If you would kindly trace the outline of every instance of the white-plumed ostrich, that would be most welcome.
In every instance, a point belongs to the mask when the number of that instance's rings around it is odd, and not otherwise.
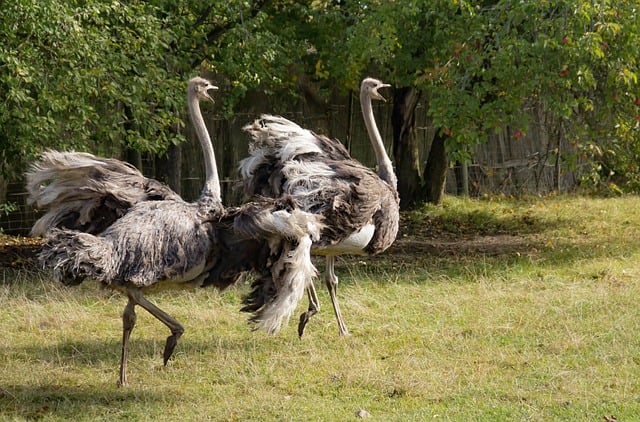
[[[206,91],[217,88],[202,78],[193,78],[188,85],[188,100],[190,112],[203,150],[206,173],[205,185],[196,203],[187,203],[167,188],[157,187],[133,168],[118,162],[85,155],[67,156],[68,161],[93,161],[90,167],[72,166],[54,171],[41,160],[30,170],[28,185],[34,204],[48,204],[49,210],[35,230],[47,232],[47,239],[40,255],[41,263],[53,270],[56,277],[67,284],[77,284],[85,278],[92,278],[127,295],[128,301],[123,314],[123,332],[119,384],[127,384],[126,367],[129,338],[136,321],[135,306],[139,305],[168,327],[172,331],[166,342],[163,355],[165,365],[171,357],[184,328],[178,321],[145,298],[144,293],[153,289],[212,285],[222,288],[234,283],[245,271],[255,270],[262,285],[269,285],[269,289],[254,292],[245,300],[251,303],[252,321],[269,333],[275,333],[292,313],[315,273],[310,257],[311,240],[317,237],[322,226],[320,218],[295,208],[288,198],[255,201],[236,208],[224,209],[220,196],[220,187],[212,145],[199,106],[199,99],[213,100]],[[142,181],[142,192],[161,190],[159,197],[144,198],[145,194],[128,193],[123,191]],[[100,178],[106,168],[114,171],[108,180]],[[56,157],[56,153],[48,152],[46,158]],[[97,172],[87,179],[87,170]]]
[[[250,155],[239,164],[246,194],[270,197],[291,196],[302,209],[324,217],[325,228],[321,231],[321,238],[313,244],[312,254],[326,255],[325,283],[330,295],[341,335],[348,335],[348,330],[343,321],[336,295],[338,280],[334,272],[335,256],[343,254],[375,254],[386,250],[396,238],[399,221],[399,199],[397,191],[397,180],[375,121],[372,106],[372,99],[384,100],[378,89],[390,86],[372,78],[366,78],[361,82],[360,99],[364,120],[377,160],[378,170],[377,174],[353,158],[339,141],[309,131],[284,118],[266,115],[243,128],[253,137],[249,149]],[[315,292],[311,285],[308,290],[310,303],[308,311],[301,315],[298,332],[301,337],[308,319],[320,309]]]

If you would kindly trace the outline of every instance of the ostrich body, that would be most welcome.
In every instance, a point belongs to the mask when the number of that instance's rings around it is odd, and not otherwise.
[[[163,359],[166,366],[184,330],[182,324],[147,299],[144,294],[149,291],[171,287],[191,287],[212,285],[223,289],[232,284],[247,271],[256,271],[262,284],[276,287],[259,298],[253,291],[252,322],[269,333],[276,332],[293,311],[290,304],[299,301],[315,273],[310,257],[311,242],[319,235],[322,219],[294,208],[288,199],[260,200],[235,208],[225,209],[221,203],[219,182],[213,149],[199,106],[199,99],[212,100],[207,91],[216,88],[203,78],[193,78],[188,85],[188,98],[190,113],[201,144],[205,161],[206,181],[199,199],[194,203],[188,203],[159,183],[145,178],[131,167],[113,160],[73,153],[56,157],[66,162],[92,164],[55,168],[46,166],[56,154],[51,151],[27,173],[32,203],[50,205],[40,224],[34,226],[35,231],[48,233],[40,258],[44,266],[52,268],[57,279],[68,284],[77,284],[88,277],[127,295],[128,301],[123,313],[123,330],[119,385],[127,384],[126,369],[129,339],[136,322],[135,306],[139,305],[168,327],[171,331],[164,348]],[[112,171],[110,179],[101,179],[105,169]],[[122,189],[136,191],[127,196]]]
[[[338,324],[339,334],[348,335],[348,330],[343,321],[336,294],[338,279],[334,272],[335,256],[345,254],[377,254],[387,249],[393,242],[397,234],[399,221],[399,198],[397,192],[397,179],[375,122],[372,107],[372,99],[384,100],[377,89],[390,86],[372,78],[366,78],[361,82],[360,99],[365,124],[377,159],[378,174],[352,158],[340,142],[311,132],[284,118],[266,115],[244,128],[252,137],[249,156],[239,164],[246,194],[273,197],[289,195],[306,211],[323,216],[325,225],[319,240],[313,244],[312,253],[326,256],[325,283],[328,289]],[[310,302],[308,311],[301,315],[298,332],[301,337],[310,317],[320,309],[314,288],[310,285],[308,292]]]

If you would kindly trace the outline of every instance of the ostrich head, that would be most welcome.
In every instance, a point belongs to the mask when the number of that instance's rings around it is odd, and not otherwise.
[[[384,83],[379,80],[370,77],[364,79],[361,84],[361,91],[366,92],[369,97],[373,99],[385,101],[386,103],[386,99],[378,92],[378,89],[392,86]]]
[[[207,80],[203,78],[199,77],[194,77],[189,81],[188,86],[188,91],[190,95],[195,95],[196,98],[201,99],[205,99],[214,102],[213,98],[209,95],[208,90],[218,90],[217,86],[213,85]]]

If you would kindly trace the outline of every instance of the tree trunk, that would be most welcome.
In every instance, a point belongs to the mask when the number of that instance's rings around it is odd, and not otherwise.
[[[438,205],[442,202],[445,193],[446,177],[448,166],[448,160],[445,145],[445,141],[446,137],[438,133],[436,133],[428,156],[424,171],[424,175],[425,183],[423,192],[427,202]]]
[[[469,185],[468,162],[467,160],[466,160],[456,162],[455,172],[456,180],[456,188],[457,194],[461,196],[468,197],[469,195]]]
[[[394,90],[394,98],[392,114],[393,140],[393,151],[398,182],[398,191],[400,199],[400,205],[402,209],[408,209],[424,199],[421,195],[421,183],[419,157],[419,148],[416,137],[415,126],[415,112],[421,93],[413,87],[405,87]]]
[[[181,188],[182,172],[181,173],[182,165],[182,151],[180,146],[172,144],[168,149],[169,164],[168,171],[168,184],[171,189],[179,195],[180,195],[182,190]]]
[[[124,160],[129,163],[136,167],[141,173],[144,173],[142,167],[142,158],[141,153],[133,148],[126,141],[124,148]],[[124,127],[127,132],[135,130],[134,117],[131,108],[129,104],[123,103],[126,120],[124,123]]]
[[[8,180],[6,179],[0,174],[0,204],[5,203],[7,198],[7,194]],[[1,171],[1,166],[0,169]]]

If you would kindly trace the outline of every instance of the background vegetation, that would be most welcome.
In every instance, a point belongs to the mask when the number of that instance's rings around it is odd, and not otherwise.
[[[351,258],[339,260],[340,298],[351,337],[339,338],[327,293],[319,288],[322,311],[311,320],[304,338],[298,340],[294,320],[275,338],[251,332],[238,308],[246,284],[222,293],[206,289],[189,292],[169,292],[156,295],[153,300],[184,323],[187,329],[169,366],[164,368],[160,360],[167,329],[142,310],[132,337],[128,388],[116,388],[124,298],[88,282],[69,289],[32,270],[2,269],[0,275],[0,324],[6,341],[0,345],[0,419],[7,420],[341,420],[355,420],[357,411],[365,409],[375,421],[429,420],[518,420],[557,421],[635,420],[640,411],[640,383],[638,375],[640,344],[637,334],[640,317],[637,298],[640,293],[640,198],[592,199],[575,197],[468,200],[446,197],[442,207],[427,206],[404,216],[402,231],[395,245],[386,254],[372,259]]]
[[[77,149],[126,157],[129,150],[161,154],[183,140],[184,82],[192,74],[207,72],[223,87],[221,114],[231,116],[244,98],[256,92],[323,104],[331,93],[352,91],[364,76],[372,74],[394,85],[393,154],[400,178],[399,188],[404,207],[441,202],[446,171],[451,160],[466,161],[471,147],[486,141],[488,132],[507,129],[516,141],[528,132],[527,110],[543,107],[558,142],[569,139],[578,155],[593,164],[588,180],[592,186],[637,191],[638,129],[640,125],[640,92],[637,81],[640,33],[637,3],[632,0],[509,1],[415,0],[401,2],[368,0],[354,2],[277,0],[220,2],[215,0],[179,2],[155,1],[106,2],[97,0],[21,0],[1,3],[0,92],[0,172],[4,178],[18,176],[28,161],[44,148]],[[417,103],[424,103],[437,135],[424,161],[415,143],[415,112]]]

